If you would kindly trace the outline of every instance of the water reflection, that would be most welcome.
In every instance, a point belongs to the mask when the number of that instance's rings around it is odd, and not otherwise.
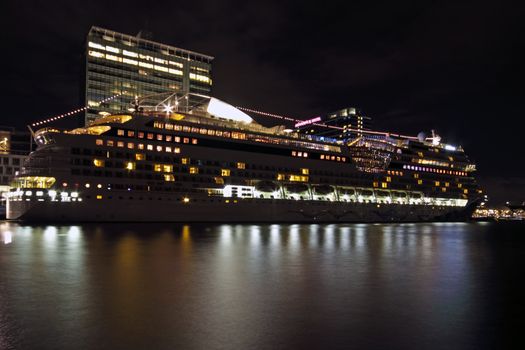
[[[88,348],[146,348],[152,346],[166,348],[286,348],[321,347],[329,337],[336,347],[397,347],[402,348],[431,347],[436,341],[450,340],[449,346],[480,344],[477,336],[488,316],[483,312],[490,304],[491,279],[483,262],[490,258],[491,250],[485,239],[494,226],[457,224],[329,225],[132,225],[119,224],[72,226],[23,226],[4,222],[0,227],[1,240],[0,251],[0,324],[0,342],[15,348],[31,348],[43,344],[48,348],[63,348],[79,340]]]

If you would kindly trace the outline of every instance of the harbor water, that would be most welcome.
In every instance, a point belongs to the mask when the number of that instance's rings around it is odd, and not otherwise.
[[[63,226],[22,224],[0,221],[0,349],[376,349],[484,349],[525,348],[522,335],[525,290],[521,285],[525,272],[525,224],[517,222],[497,223],[453,223],[312,225],[88,224]]]

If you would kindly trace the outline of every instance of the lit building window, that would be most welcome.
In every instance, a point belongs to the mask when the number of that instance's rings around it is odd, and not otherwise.
[[[138,138],[139,138],[143,139],[144,137],[144,132],[138,132]]]
[[[301,171],[302,174],[305,175],[309,175],[309,169],[305,168],[302,168]]]
[[[387,182],[391,182],[391,177],[389,176],[387,176],[386,179]]]
[[[172,150],[173,149],[169,146],[166,146],[165,149],[166,152],[171,152]]]
[[[124,142],[120,141],[117,142],[117,147],[124,147]]]
[[[157,134],[157,140],[162,141],[163,139],[163,135],[161,134]]]
[[[121,129],[118,129],[117,131],[117,135],[119,136],[123,136],[125,135],[125,131]]]
[[[128,131],[128,134],[127,132],[128,137],[134,137],[135,133],[134,131]]]
[[[162,152],[163,151],[163,147],[159,145],[158,146],[157,144],[156,149],[158,152]]]
[[[174,153],[180,153],[180,148],[176,147],[174,149]]]
[[[103,167],[104,165],[104,160],[99,159],[95,159],[94,158],[93,163],[96,167]]]
[[[138,147],[137,148],[141,150],[145,149],[144,148],[144,144],[138,144]]]
[[[160,164],[154,164],[154,171],[159,172],[163,171],[162,170],[162,165]]]
[[[132,142],[128,143],[127,144],[127,148],[129,149],[133,149],[134,147],[134,143],[130,143]]]
[[[284,180],[285,178],[285,174],[284,174],[281,173],[277,174],[277,180]]]
[[[237,168],[240,169],[245,169],[245,163],[241,162],[237,162]]]
[[[146,149],[152,151],[153,149],[153,145],[149,144],[148,144],[146,148],[148,148]]]
[[[379,183],[377,182],[373,182],[373,187],[378,187],[379,185]]]
[[[125,168],[128,170],[135,170],[136,166],[134,162],[126,162]]]
[[[199,169],[196,167],[190,167],[189,169],[189,173],[192,174],[197,174],[199,173]]]
[[[419,174],[415,173],[414,175],[413,173],[413,177],[416,179],[420,178],[419,177]]]
[[[289,180],[295,182],[308,182],[308,176],[296,175],[290,175]]]
[[[107,142],[107,146],[111,146],[110,147],[114,146],[114,141],[112,140],[108,140]]]
[[[154,137],[153,133],[148,133],[147,135],[147,139],[151,139],[150,140],[154,139]]]
[[[423,184],[423,180],[419,179],[418,182],[419,185]]]
[[[143,160],[145,159],[145,155],[142,153],[136,153],[135,155],[135,159],[138,160]]]
[[[175,180],[175,178],[173,174],[164,174],[164,180],[167,182],[174,182]]]
[[[183,143],[187,144],[188,143],[190,142],[190,139],[188,138],[183,138]]]
[[[197,144],[198,142],[198,140],[196,139],[192,139],[192,144]]]
[[[189,162],[189,158],[182,158],[181,161],[182,164],[188,164]]]
[[[221,177],[215,177],[214,179],[216,184],[218,184],[223,185],[224,183],[224,179]]]
[[[228,169],[222,169],[221,172],[221,176],[230,176],[230,170]]]
[[[96,145],[102,146],[104,143],[102,139],[97,139],[96,141]]]
[[[468,189],[464,189],[463,192],[464,194],[468,194]]]
[[[440,182],[439,181],[435,181],[435,185],[436,187],[440,186]]]
[[[382,188],[387,188],[388,186],[389,185],[385,182],[382,182],[381,185]]]
[[[163,166],[163,171],[166,172],[173,172],[173,166],[171,165],[166,164],[164,165]]]

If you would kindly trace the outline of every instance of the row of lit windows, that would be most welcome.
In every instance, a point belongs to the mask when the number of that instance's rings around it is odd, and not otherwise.
[[[408,165],[403,165],[403,169],[419,171],[431,172],[435,173],[444,174],[454,175],[465,176],[468,174],[466,172],[438,169],[423,167]]]
[[[179,143],[183,143],[190,144],[190,138],[180,137],[178,136],[168,135],[149,133],[140,132],[136,133],[135,131],[129,130],[127,133],[127,137],[135,137],[136,134],[139,139],[144,139],[162,141]],[[125,130],[119,129],[118,128],[117,133],[118,136],[126,136]],[[192,145],[198,143],[197,139],[193,138],[191,140]]]
[[[402,171],[392,170],[388,170],[387,173],[388,175],[403,176],[403,172]]]
[[[105,145],[109,147],[114,147],[116,144],[116,147],[123,148],[125,147],[129,149],[133,149],[153,151],[162,152],[175,153],[179,154],[182,150],[178,147],[166,146],[147,144],[140,143],[136,144],[132,142],[125,142],[121,141],[107,140]],[[100,146],[104,146],[104,142],[101,138],[96,140],[96,145]],[[192,144],[197,144],[196,139],[193,140],[196,141]],[[183,143],[189,143],[189,138],[188,141]]]
[[[308,153],[307,152],[293,151],[291,153],[292,156],[300,157],[304,157],[306,158],[308,157]]]
[[[104,54],[99,52],[90,50],[88,53],[90,57],[103,58],[110,61],[125,63],[126,64],[151,69],[168,73],[181,76],[184,75],[182,71],[178,69],[174,69],[163,66],[151,64],[151,63],[144,62],[130,59],[108,54]]]
[[[280,181],[284,181],[287,180],[293,182],[308,182],[309,178],[308,176],[302,175],[298,175],[292,174],[288,175],[280,173],[276,175],[276,180]]]
[[[346,162],[346,157],[343,157],[331,155],[327,155],[321,154],[320,157],[321,160],[328,160],[342,162]]]
[[[145,60],[163,64],[168,65],[168,64],[176,66],[183,69],[183,63],[171,61],[156,57],[148,56],[150,55],[145,55],[123,49],[123,50],[110,46],[106,45],[106,46],[96,43],[92,42],[88,42],[88,47],[92,48],[113,53],[117,54],[121,53],[125,56],[136,58],[144,59]],[[203,70],[206,71],[208,70]]]
[[[451,165],[447,162],[445,162],[429,159],[418,159],[412,158],[412,162],[424,165],[429,165],[445,167],[449,167]]]
[[[388,188],[388,183],[386,182],[381,182],[381,188]],[[375,188],[379,187],[379,182],[375,181],[373,183],[373,187]]]
[[[125,63],[126,64],[160,71],[176,75],[182,76],[183,72],[182,70],[170,68],[168,67],[137,60],[104,53],[92,50],[89,50],[88,55],[97,58],[103,58],[110,61]],[[189,76],[191,80],[193,80],[211,85],[212,81],[209,77],[201,74],[190,73]],[[167,64],[168,60],[156,59],[155,58],[155,62],[162,61],[162,63]],[[141,59],[143,55],[138,55]],[[150,56],[143,56],[146,57],[153,58]]]
[[[238,139],[249,140],[262,143],[267,143],[292,146],[293,147],[297,147],[328,151],[340,153],[342,149],[338,146],[335,146],[323,144],[317,144],[308,142],[291,140],[287,139],[254,134],[248,134],[240,132],[232,132],[210,129],[177,125],[179,124],[166,123],[155,121],[153,127],[162,129],[180,131],[191,133],[199,133],[204,135],[215,136]]]

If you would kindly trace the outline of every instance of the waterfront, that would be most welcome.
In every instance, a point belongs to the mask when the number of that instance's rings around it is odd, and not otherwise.
[[[268,225],[88,224],[77,226],[30,226],[4,222],[0,226],[0,349],[63,349],[68,348],[95,349],[248,349],[354,348],[359,349],[477,349],[504,348],[520,339],[516,333],[521,323],[523,289],[519,284],[523,276],[524,225],[520,223],[437,223],[370,225]]]

